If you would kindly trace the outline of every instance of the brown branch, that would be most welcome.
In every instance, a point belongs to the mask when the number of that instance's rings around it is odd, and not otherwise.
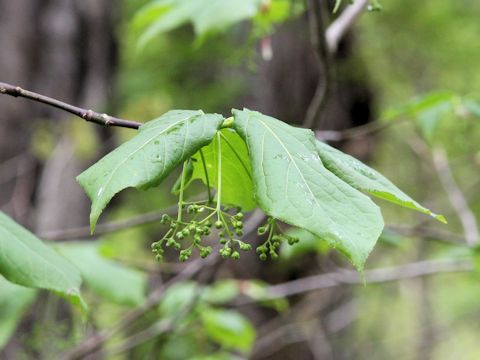
[[[11,85],[6,83],[0,82],[0,94],[9,95],[15,97],[21,97],[45,104],[52,106],[70,113],[79,117],[88,122],[92,122],[104,126],[112,126],[137,129],[143,124],[135,121],[121,119],[104,114],[98,113],[92,110],[89,110],[74,106],[53,98],[48,97],[31,91],[25,90],[18,86]]]
[[[444,273],[469,272],[473,270],[473,266],[470,261],[448,260],[433,260],[414,262],[409,264],[397,266],[370,270],[366,270],[364,274],[366,283],[380,283],[433,275]],[[267,289],[268,298],[273,299],[286,297],[317,290],[347,285],[364,284],[358,272],[353,271],[343,270],[334,272],[307,277],[268,287]]]
[[[172,215],[177,213],[177,205],[175,205],[160,211],[154,211],[138,215],[130,218],[109,222],[103,224],[97,225],[95,232],[95,237],[109,233],[111,233],[138,226],[147,224],[159,221],[162,217],[163,214],[167,214]],[[69,229],[48,231],[48,232],[38,234],[39,237],[45,240],[56,241],[62,241],[93,237],[90,231],[90,226],[85,226],[83,227],[73,228]]]

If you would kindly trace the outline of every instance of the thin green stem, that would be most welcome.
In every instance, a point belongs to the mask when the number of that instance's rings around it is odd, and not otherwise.
[[[203,167],[203,171],[204,169],[206,183],[208,195],[208,203],[212,203],[213,200],[211,192],[209,179],[204,154],[202,149],[200,149],[200,155]]]
[[[185,175],[186,171],[186,166],[187,162],[185,161],[183,164],[182,171],[180,188],[180,192],[178,205],[178,209],[177,222],[180,223],[182,219],[182,214],[184,189]]]
[[[221,141],[220,132],[217,132],[217,148],[218,154],[217,156],[218,160],[217,169],[218,173],[217,188],[217,201],[216,210],[218,214],[220,214],[221,208],[221,202],[222,180],[222,158]]]

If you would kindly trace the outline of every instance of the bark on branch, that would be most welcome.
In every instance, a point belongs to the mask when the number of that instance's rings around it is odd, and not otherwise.
[[[99,113],[95,111],[74,106],[53,98],[48,97],[7,83],[0,82],[0,94],[9,95],[15,97],[21,97],[45,104],[52,106],[70,113],[84,119],[85,121],[94,123],[105,126],[112,126],[137,129],[142,125],[142,123],[134,121],[117,118],[103,113]]]

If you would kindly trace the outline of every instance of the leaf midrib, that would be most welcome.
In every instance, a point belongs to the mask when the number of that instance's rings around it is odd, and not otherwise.
[[[288,150],[284,145],[283,143],[271,128],[267,125],[260,119],[258,119],[263,126],[274,136],[278,143],[282,146],[284,150],[290,158],[296,169],[309,191],[315,201],[316,206],[320,208],[320,206],[316,198],[309,185],[296,163],[294,158]],[[287,171],[287,176],[289,175],[289,171]],[[288,184],[285,185],[288,186]]]
[[[168,130],[178,124],[188,120],[198,115],[193,116],[189,115],[188,117],[180,120],[170,125],[157,134],[148,140],[138,148],[127,156],[125,156],[123,160],[114,168],[110,174],[110,175],[105,183],[99,188],[103,189],[107,187],[111,181],[114,175],[119,168],[120,166],[124,165],[127,160],[132,156],[149,144],[151,141],[158,137],[162,135]],[[164,160],[164,165],[165,163],[165,158]]]

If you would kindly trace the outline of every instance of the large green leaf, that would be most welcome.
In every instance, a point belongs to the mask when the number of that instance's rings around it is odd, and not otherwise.
[[[253,197],[253,184],[251,166],[247,148],[245,143],[232,129],[223,129],[221,132],[222,172],[222,190],[221,199],[222,203],[240,206],[246,211],[251,210],[256,207],[256,203]],[[194,162],[194,169],[192,179],[200,179],[207,185],[206,177],[211,187],[218,187],[218,143],[217,136],[211,143],[202,149],[205,161],[205,168],[204,168],[200,151],[193,156]],[[205,173],[206,168],[207,177]]]
[[[72,302],[80,305],[86,307],[80,295],[80,291],[81,279],[79,271],[62,256],[49,247],[27,230],[15,222],[0,211],[0,274],[4,276],[7,280],[13,283],[28,287],[45,289],[54,291],[63,296]]]
[[[33,301],[36,295],[36,290],[13,284],[7,281],[0,275],[0,350],[4,347],[15,331],[23,316],[24,312]]]
[[[139,44],[143,46],[159,34],[173,29],[189,22],[193,24],[194,29],[197,35],[202,35],[210,32],[219,31],[233,24],[250,18],[256,15],[261,5],[261,0],[157,0],[148,4],[137,13],[133,23],[135,27],[147,26],[145,30],[142,34],[139,40]]]
[[[137,135],[127,142],[123,144],[78,176],[77,179],[91,199],[92,203],[90,218],[91,229],[93,230],[102,211],[114,195],[125,188],[132,187],[146,189],[157,185],[176,167],[202,147],[211,142],[217,130],[222,125],[223,117],[216,114],[205,114],[201,111],[177,110],[172,110],[160,117],[141,126]]]
[[[341,179],[356,189],[366,192],[372,195],[397,204],[429,215],[442,222],[446,222],[445,218],[441,215],[434,214],[428,209],[424,207],[404,193],[380,173],[364,164],[358,160],[318,140],[316,144],[319,155],[325,167]]]
[[[255,330],[250,322],[242,315],[236,311],[219,309],[205,307],[200,313],[206,334],[213,340],[217,342],[223,347],[229,349],[234,349],[249,353],[255,339]]]
[[[307,230],[325,240],[332,246],[337,248],[349,257],[356,268],[362,269],[365,261],[375,244],[383,228],[383,221],[379,208],[367,197],[340,179],[324,167],[317,153],[313,131],[293,127],[278,120],[250,110],[233,110],[235,120],[233,126],[247,143],[253,171],[255,188],[255,198],[264,212],[273,217]]]
[[[147,280],[146,275],[134,269],[129,268],[103,257],[99,253],[97,244],[86,242],[77,242],[67,244],[57,245],[57,249],[79,269],[86,284],[97,294],[113,302],[124,305],[140,305],[145,299],[145,295]]]

